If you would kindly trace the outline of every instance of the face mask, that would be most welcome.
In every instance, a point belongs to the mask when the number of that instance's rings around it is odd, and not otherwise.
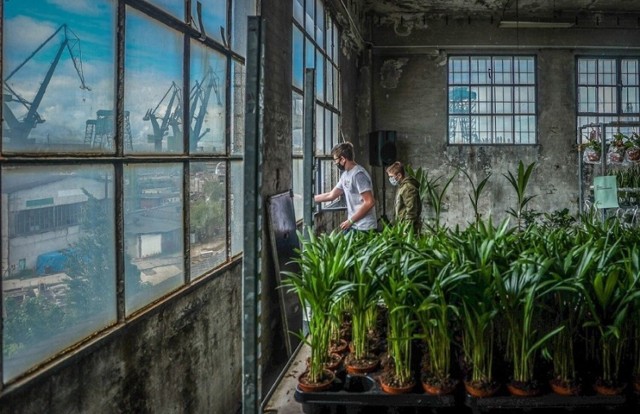
[[[345,166],[341,164],[337,163],[339,164],[336,164],[336,166],[338,169],[338,170],[342,172],[343,171],[345,171]]]
[[[389,176],[389,181],[392,186],[396,186],[398,183],[397,179],[395,177],[391,176],[390,178]]]

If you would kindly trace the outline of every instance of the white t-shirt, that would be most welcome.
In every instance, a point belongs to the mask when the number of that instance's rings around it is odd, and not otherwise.
[[[363,203],[362,193],[370,190],[373,194],[372,182],[369,173],[360,165],[356,165],[350,170],[343,172],[336,186],[343,191],[347,207],[348,217],[352,217]],[[363,218],[355,222],[352,228],[359,230],[372,230],[377,229],[377,217],[374,205]]]

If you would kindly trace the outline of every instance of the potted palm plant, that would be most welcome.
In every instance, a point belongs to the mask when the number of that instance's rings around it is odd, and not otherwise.
[[[345,290],[351,317],[351,353],[346,357],[345,362],[348,373],[364,373],[373,371],[378,367],[379,359],[370,352],[368,333],[374,329],[376,318],[376,310],[379,297],[379,284],[380,280],[377,270],[382,259],[385,245],[375,242],[373,234],[362,232],[352,232],[347,234],[355,239],[355,243],[349,255],[355,258],[352,270],[347,276]]]
[[[415,323],[413,308],[415,281],[415,271],[412,264],[411,255],[415,254],[411,242],[405,242],[401,236],[405,232],[411,240],[413,227],[408,223],[383,232],[382,239],[388,249],[387,260],[381,263],[379,273],[383,276],[379,285],[380,295],[387,309],[387,340],[390,369],[380,378],[383,391],[390,393],[404,393],[409,392],[416,386],[411,366],[412,356],[412,342]]]
[[[459,307],[461,311],[461,344],[464,357],[465,388],[472,397],[483,398],[495,394],[499,388],[499,384],[495,381],[493,366],[494,362],[495,338],[497,334],[496,317],[498,313],[496,298],[494,272],[499,272],[503,254],[501,247],[510,243],[504,243],[514,232],[508,229],[506,220],[499,228],[494,228],[489,220],[488,224],[478,220],[475,226],[468,228],[460,238],[458,245],[460,254],[457,259],[461,261],[460,266],[466,266],[467,272],[471,277],[465,279],[459,286]]]
[[[452,297],[458,284],[469,276],[465,268],[457,268],[452,259],[456,249],[448,241],[447,233],[441,232],[431,237],[439,241],[433,244],[438,248],[427,250],[420,249],[422,256],[416,258],[418,269],[418,275],[416,281],[418,285],[415,313],[419,328],[418,336],[423,342],[425,346],[425,354],[421,369],[421,380],[423,388],[428,394],[439,395],[451,393],[458,382],[451,375],[451,357],[453,334],[453,319],[459,317],[459,310],[455,305]]]
[[[513,262],[506,274],[495,272],[496,288],[501,314],[505,321],[508,331],[507,350],[509,361],[512,366],[512,380],[506,385],[511,395],[524,396],[536,395],[540,393],[540,388],[535,376],[536,372],[537,353],[543,345],[564,328],[563,326],[553,327],[548,331],[543,331],[540,314],[546,299],[558,289],[559,283],[552,279],[547,278],[547,270],[552,259],[546,258],[533,252],[521,252],[521,257]]]
[[[337,232],[315,236],[312,231],[308,231],[308,237],[299,236],[301,245],[297,256],[293,259],[299,266],[299,272],[282,271],[284,275],[283,286],[296,293],[303,308],[304,316],[308,323],[308,336],[298,332],[299,337],[310,347],[311,353],[307,370],[299,378],[299,387],[306,392],[324,390],[330,388],[335,377],[333,372],[325,368],[330,359],[329,348],[332,330],[330,320],[334,314],[332,309],[345,293],[344,277],[352,265],[353,257],[351,250],[352,239]]]
[[[585,280],[589,318],[583,326],[595,330],[597,342],[591,343],[589,348],[596,351],[593,357],[599,362],[600,374],[594,385],[596,392],[603,394],[620,394],[626,386],[621,376],[621,369],[625,359],[625,350],[628,345],[631,333],[630,317],[635,303],[640,295],[639,287],[640,277],[637,271],[631,271],[628,263],[632,261],[631,255],[637,255],[637,246],[631,249],[622,247],[625,237],[620,234],[619,225],[616,221],[607,220],[604,225],[609,227],[605,237],[594,238],[589,248],[598,256],[596,269]]]

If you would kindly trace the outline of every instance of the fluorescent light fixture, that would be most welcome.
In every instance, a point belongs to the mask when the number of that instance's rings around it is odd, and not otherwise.
[[[539,28],[543,29],[562,28],[569,28],[574,26],[574,23],[570,22],[536,21],[501,21],[499,24],[499,28],[516,29]]]

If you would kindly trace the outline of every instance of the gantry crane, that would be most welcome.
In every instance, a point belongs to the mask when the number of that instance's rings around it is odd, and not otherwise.
[[[169,137],[168,146],[169,150],[174,150],[178,147],[176,140],[183,136],[183,110],[181,90],[174,81],[165,93],[156,107],[148,110],[142,120],[151,122],[154,132],[148,136],[149,142],[153,142],[156,151],[161,151],[164,138],[171,127],[174,136]],[[189,136],[196,139],[190,139],[190,151],[196,151],[198,142],[211,130],[207,127],[203,132],[203,125],[212,91],[217,95],[217,105],[222,105],[217,77],[209,66],[201,81],[196,81],[189,93],[189,113],[190,125]],[[158,110],[166,100],[167,104],[163,114],[158,114]]]
[[[10,138],[12,145],[23,146],[33,141],[28,139],[31,132],[38,124],[45,122],[38,112],[39,107],[63,53],[66,47],[68,51],[81,83],[80,88],[86,90],[91,90],[85,82],[80,54],[80,39],[63,23],[56,31],[39,46],[3,80],[3,114],[9,130],[3,131],[4,135]],[[35,95],[31,102],[20,95],[9,83],[10,79],[30,60],[61,32],[63,33],[63,39],[47,72]],[[17,102],[26,108],[26,114],[19,120],[7,103]],[[76,46],[78,50],[77,56],[73,53]]]

